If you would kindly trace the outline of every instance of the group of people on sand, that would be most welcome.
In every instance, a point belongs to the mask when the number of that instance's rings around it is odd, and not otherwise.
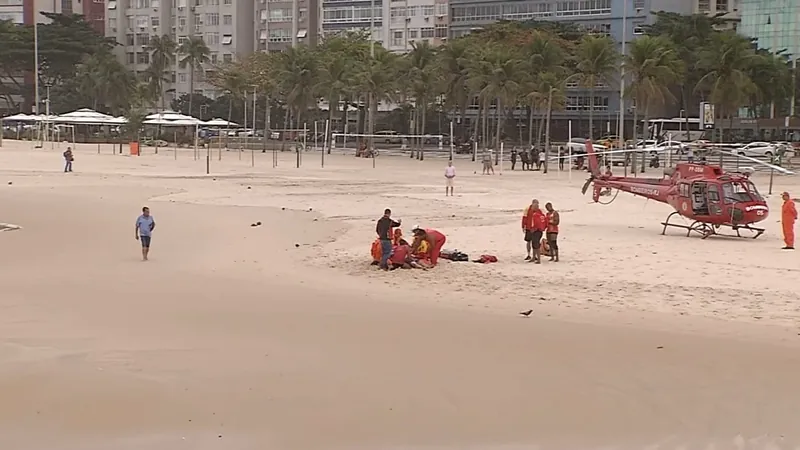
[[[412,227],[413,239],[411,243],[405,240],[400,227],[402,221],[391,219],[391,209],[385,209],[384,214],[376,223],[376,229],[377,239],[373,243],[371,251],[373,259],[373,265],[377,265],[382,269],[387,271],[402,268],[406,269],[417,268],[425,270],[436,266],[442,249],[446,241],[446,236],[437,230],[422,228],[419,224]]]
[[[522,217],[522,229],[527,251],[526,261],[541,264],[541,256],[550,256],[549,261],[558,262],[559,258],[558,236],[560,221],[560,215],[549,201],[545,206],[546,212],[541,209],[538,199],[533,199],[531,203],[525,210]]]

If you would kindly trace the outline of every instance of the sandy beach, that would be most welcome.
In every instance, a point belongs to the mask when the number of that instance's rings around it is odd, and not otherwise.
[[[110,146],[78,145],[73,173],[64,174],[60,148],[32,149],[30,143],[5,140],[0,148],[0,223],[9,225],[0,237],[0,448],[7,449],[558,449],[796,448],[800,443],[797,375],[800,371],[800,255],[780,250],[779,195],[785,189],[800,197],[800,178],[775,176],[766,234],[758,239],[688,238],[675,230],[662,237],[660,222],[672,211],[667,206],[620,194],[611,205],[593,204],[579,192],[586,173],[524,173],[505,166],[502,175],[481,176],[479,164],[458,158],[455,197],[444,197],[444,160],[381,156],[374,161],[341,154],[326,155],[323,169],[320,152],[303,153],[300,169],[294,153],[272,154],[213,151],[206,176],[206,151],[147,149],[138,157],[115,154]],[[387,206],[407,225],[418,224],[445,232],[450,249],[498,256],[497,264],[443,263],[433,270],[381,272],[369,265],[375,221]],[[526,265],[519,216],[532,198],[552,202],[562,214],[560,264]],[[150,261],[142,263],[133,223],[145,204],[157,220]],[[754,181],[766,196],[769,178],[759,173]],[[527,320],[517,313],[534,309]]]

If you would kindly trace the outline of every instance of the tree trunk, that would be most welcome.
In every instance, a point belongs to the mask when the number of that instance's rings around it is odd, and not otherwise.
[[[498,165],[500,163],[499,158],[501,139],[501,135],[503,127],[503,122],[504,118],[502,100],[498,96],[497,100],[496,117],[495,151],[495,165]]]
[[[194,66],[193,63],[190,67],[190,81],[189,104],[189,108],[188,115],[193,117],[192,110],[193,105],[194,85]]]
[[[631,157],[631,173],[636,174],[636,160],[637,153],[639,136],[638,131],[638,103],[634,98],[633,119],[633,134],[634,152],[630,153]]]
[[[409,128],[409,135],[415,135],[418,128],[418,110],[415,103],[410,112],[411,122]],[[410,157],[411,159],[415,158],[416,154],[416,143],[415,138],[411,137],[406,139],[407,144],[410,148]]]
[[[291,108],[288,104],[285,106],[284,117],[284,122],[283,127],[284,129],[282,134],[281,151],[285,151],[286,139],[288,131],[290,127],[289,121],[290,117]]]
[[[539,123],[537,127],[537,134],[536,147],[539,148],[541,147],[542,138],[544,130],[546,117],[547,117],[547,113],[545,110],[539,120]]]
[[[489,111],[491,106],[491,102],[487,99],[484,111],[483,120],[483,130],[482,141],[484,149],[489,147],[489,122],[488,124],[489,118]]]
[[[330,146],[332,135],[333,119],[338,108],[338,96],[331,94],[329,97],[329,102],[328,127],[325,132],[326,134],[323,142],[328,142],[328,151],[330,151]],[[345,104],[345,111],[347,107]]]
[[[547,174],[548,170],[550,150],[550,128],[552,108],[552,97],[553,93],[552,88],[549,92],[548,100],[547,113],[546,130],[545,134],[546,138],[545,148],[544,165],[543,173]]]
[[[641,162],[640,173],[644,173],[646,170],[646,162],[647,156],[643,151],[641,157]],[[645,113],[643,119],[646,128],[648,122],[647,121],[649,114],[649,104],[645,106]],[[650,135],[645,135],[645,139],[646,141],[649,136]],[[648,128],[648,132],[649,134],[649,130]]]
[[[590,88],[590,98],[589,121],[589,129],[588,138],[593,141],[593,124],[594,102],[594,91],[595,91],[594,87],[595,83],[594,79],[592,79],[592,84]]]
[[[533,102],[531,102],[531,105],[528,111],[528,147],[532,146],[533,142],[533,133],[534,115],[534,111]]]
[[[476,161],[476,153],[475,148],[477,141],[478,131],[483,107],[482,102],[479,101],[479,107],[474,121],[473,132],[472,147],[474,147],[469,150],[472,154],[472,162]]]
[[[420,125],[419,141],[420,143],[419,151],[418,153],[420,161],[424,160],[424,144],[425,146],[424,138],[426,126],[427,112],[426,104],[427,104],[426,100],[423,96],[422,109],[422,117]]]

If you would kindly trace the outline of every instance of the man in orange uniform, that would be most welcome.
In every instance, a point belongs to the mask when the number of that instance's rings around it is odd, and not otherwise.
[[[419,241],[427,241],[430,251],[430,258],[431,266],[435,266],[437,264],[440,253],[446,241],[445,235],[438,231],[433,229],[422,229],[419,225],[415,225],[414,229],[412,230],[414,234],[420,238]],[[418,248],[412,248],[412,253],[416,252]]]
[[[547,221],[546,237],[550,252],[549,251],[550,261],[559,262],[559,257],[558,244],[557,240],[559,231],[560,217],[559,213],[553,207],[552,203],[549,202],[544,206],[547,211],[546,217]]]
[[[541,240],[547,227],[547,219],[544,212],[540,209],[538,199],[533,199],[531,204],[525,211],[522,218],[522,228],[528,253],[525,261],[531,261],[537,264],[541,264],[540,253]]]
[[[782,192],[782,198],[784,202],[782,206],[782,225],[785,244],[784,250],[794,250],[794,226],[797,219],[798,215],[795,205],[788,192]]]

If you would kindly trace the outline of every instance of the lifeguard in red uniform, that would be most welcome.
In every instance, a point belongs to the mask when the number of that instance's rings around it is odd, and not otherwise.
[[[432,266],[436,266],[441,251],[446,241],[445,235],[438,231],[433,229],[423,229],[417,224],[412,231],[416,237],[419,237],[418,242],[426,241],[430,250],[429,258]],[[417,248],[413,248],[412,251],[416,253]]]
[[[795,205],[788,192],[782,192],[782,198],[784,202],[782,206],[782,226],[785,244],[784,250],[794,250],[794,226],[797,219],[798,215]]]

